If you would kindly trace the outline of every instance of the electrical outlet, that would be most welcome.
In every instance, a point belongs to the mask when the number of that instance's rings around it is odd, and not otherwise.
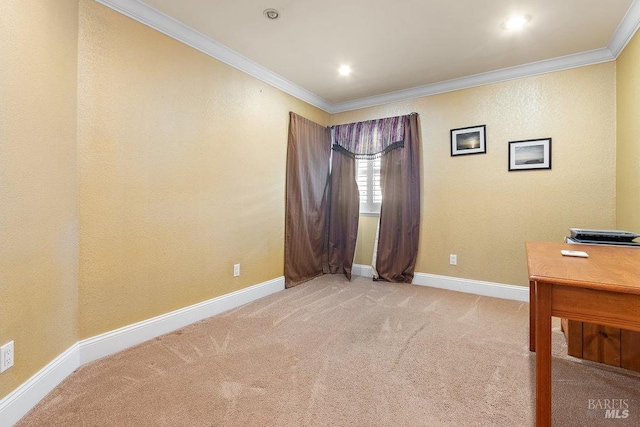
[[[234,264],[233,271],[233,275],[234,277],[238,277],[240,274],[240,264]]]
[[[3,372],[10,368],[14,365],[14,343],[15,342],[11,341],[0,348],[0,372]]]
[[[457,265],[457,255],[455,254],[450,254],[450,265]]]

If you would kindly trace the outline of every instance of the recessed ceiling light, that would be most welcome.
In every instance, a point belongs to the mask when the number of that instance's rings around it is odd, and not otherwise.
[[[264,16],[271,20],[275,20],[279,18],[280,14],[278,10],[272,8],[268,8],[263,11]]]
[[[521,29],[528,23],[529,19],[529,17],[522,15],[514,15],[507,20],[504,25],[507,30],[517,30]]]
[[[346,65],[342,65],[338,70],[340,75],[345,76],[349,76],[352,71],[350,66]]]

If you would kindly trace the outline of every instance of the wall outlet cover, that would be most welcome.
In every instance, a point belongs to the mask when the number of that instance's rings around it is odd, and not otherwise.
[[[10,368],[14,365],[14,343],[15,342],[11,341],[0,348],[0,372],[3,372]]]

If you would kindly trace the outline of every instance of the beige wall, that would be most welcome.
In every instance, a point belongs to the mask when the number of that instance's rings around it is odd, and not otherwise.
[[[284,193],[288,111],[294,111],[319,123],[329,124],[330,115],[90,0],[8,0],[0,2],[0,247],[0,344],[15,340],[16,365],[0,375],[0,399],[73,344],[82,339],[283,275]],[[241,277],[232,278],[232,264],[241,263]]]
[[[78,5],[76,0],[2,0],[0,4],[0,346],[14,339],[15,366],[0,375],[0,399],[77,341],[78,199],[76,156],[76,90]]]
[[[331,116],[90,0],[66,0],[3,0],[0,4],[0,296],[0,344],[15,340],[16,366],[0,375],[0,399],[8,394],[76,341],[282,275],[283,261],[284,185],[288,112],[292,110],[321,124],[348,122],[418,111],[421,119],[423,141],[422,232],[417,271],[507,283],[526,284],[523,243],[527,239],[561,240],[569,226],[609,228],[615,226],[615,64],[608,63]],[[552,171],[506,172],[508,140],[553,136],[553,167]],[[448,129],[482,123],[488,126],[488,154],[450,158]],[[369,264],[376,218],[364,218],[357,262]],[[459,267],[448,267],[448,253],[459,254]],[[242,263],[242,276],[232,278],[233,263]]]
[[[615,62],[602,64],[532,77],[334,115],[331,121],[336,124],[416,112],[420,114],[422,142],[422,210],[420,243],[416,272],[427,273],[510,284],[527,285],[524,245],[525,240],[561,241],[570,227],[595,228],[611,228],[615,226]],[[508,141],[552,137],[552,170],[507,172]],[[487,125],[487,154],[450,157],[450,129],[480,124]],[[356,261],[369,265],[372,248],[366,246],[373,241],[372,236],[363,236]],[[449,266],[449,254],[458,254],[458,266]]]
[[[288,114],[291,110],[322,124],[328,124],[330,115],[90,0],[80,1],[79,72],[79,158],[81,202],[80,207],[80,338],[85,338],[281,276],[284,263],[284,195]],[[233,263],[241,263],[241,276],[233,279]]]
[[[640,143],[638,139],[640,132],[640,34],[636,34],[617,59],[617,200],[617,228],[640,233]]]
[[[371,265],[374,244],[379,218],[378,216],[362,215],[359,219],[358,232],[356,244],[356,249],[354,257],[354,264]]]

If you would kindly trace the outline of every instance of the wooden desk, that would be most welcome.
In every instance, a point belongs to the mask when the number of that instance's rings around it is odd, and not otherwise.
[[[536,352],[536,426],[551,426],[551,317],[554,316],[640,331],[640,248],[634,247],[587,245],[541,242],[526,242],[526,249],[530,282],[530,350]],[[590,258],[565,257],[559,253],[562,249],[586,251]]]

